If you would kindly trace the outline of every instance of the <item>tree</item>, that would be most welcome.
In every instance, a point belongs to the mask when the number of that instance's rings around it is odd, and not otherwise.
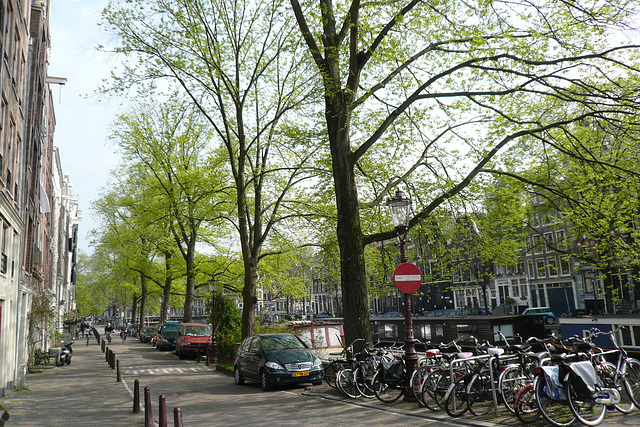
[[[113,126],[111,137],[122,150],[124,161],[132,163],[137,171],[146,177],[147,191],[142,209],[146,210],[148,223],[159,223],[166,226],[174,239],[175,245],[185,262],[186,274],[186,289],[184,307],[184,321],[190,323],[197,275],[196,248],[199,237],[208,234],[207,227],[220,226],[226,211],[221,211],[226,204],[226,181],[224,173],[220,173],[221,163],[219,158],[204,155],[209,136],[206,125],[201,121],[202,117],[199,111],[191,108],[189,104],[174,97],[164,103],[140,102],[127,114],[120,115]],[[171,272],[172,249],[165,245],[164,252],[167,273]],[[172,277],[168,274],[165,290],[171,285]],[[164,300],[168,301],[170,295],[166,292]]]
[[[199,109],[213,130],[215,141],[225,150],[236,210],[234,215],[226,217],[238,234],[244,266],[242,337],[253,334],[256,302],[256,289],[258,266],[271,233],[294,214],[299,199],[288,194],[295,185],[313,175],[304,165],[318,147],[310,143],[317,134],[309,117],[314,111],[308,104],[315,85],[303,66],[304,55],[298,40],[292,36],[295,25],[281,0],[267,0],[255,2],[174,0],[160,1],[135,0],[111,3],[103,12],[103,21],[120,42],[115,51],[131,58],[129,63],[104,90],[111,93],[124,90],[144,81],[178,85],[191,103]]]
[[[393,187],[412,176],[417,213],[409,225],[414,226],[463,189],[484,169],[501,166],[500,157],[528,136],[528,142],[554,151],[553,131],[587,119],[605,123],[637,112],[634,52],[638,46],[612,46],[608,38],[613,30],[634,20],[637,2],[624,1],[602,7],[601,2],[530,1],[425,1],[419,0],[370,2],[321,0],[314,6],[290,0],[298,25],[324,89],[324,106],[337,208],[337,233],[340,250],[346,341],[370,336],[363,246],[368,243],[394,237],[393,230],[364,234],[361,220],[361,206],[377,207]],[[365,168],[384,155],[395,167],[373,170]],[[559,118],[554,112],[561,106],[566,114]],[[603,90],[612,80],[615,91]],[[365,203],[359,199],[360,192],[370,199]]]

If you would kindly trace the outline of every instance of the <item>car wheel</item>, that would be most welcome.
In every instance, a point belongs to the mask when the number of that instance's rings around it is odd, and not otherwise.
[[[263,391],[268,391],[272,389],[272,387],[270,383],[269,382],[268,377],[266,371],[262,370],[260,374],[260,381],[261,387]]]
[[[242,375],[238,366],[237,366],[235,367],[234,368],[234,381],[236,385],[242,385],[246,382],[245,381]]]
[[[546,316],[545,322],[548,324],[553,324],[555,322],[555,318],[554,318],[550,316],[548,316],[547,318]]]

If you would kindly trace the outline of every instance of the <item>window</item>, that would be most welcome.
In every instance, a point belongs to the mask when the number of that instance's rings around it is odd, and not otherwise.
[[[562,256],[560,259],[560,269],[559,274],[562,275],[569,275],[571,274],[570,267],[570,261],[568,256]]]
[[[557,261],[556,257],[551,257],[547,258],[549,276],[552,277],[558,276],[558,270]]]
[[[421,325],[418,330],[422,339],[429,340],[431,339],[431,325],[425,324],[426,325]]]
[[[520,279],[520,295],[522,299],[527,299],[528,297],[528,291],[526,281],[526,279]]]
[[[538,258],[536,259],[537,273],[537,277],[540,278],[546,277],[545,265],[544,258]]]
[[[533,238],[533,253],[542,253],[543,251],[542,236],[538,235],[534,235]]]
[[[398,335],[397,330],[397,325],[393,324],[384,324],[384,337],[387,338],[397,338]]]
[[[503,325],[494,325],[493,328],[494,338],[494,342],[502,341],[502,339],[499,334],[499,332],[503,332],[501,333],[507,338],[513,338],[514,334],[513,329],[513,324],[507,324]]]
[[[551,252],[555,249],[553,247],[554,243],[553,234],[552,232],[548,232],[544,234],[545,245],[546,249],[547,252]]]
[[[528,275],[530,279],[534,279],[535,277],[535,273],[533,260],[531,259],[530,258],[527,262],[528,268]]]
[[[515,298],[519,298],[520,297],[520,293],[519,286],[516,284],[511,286],[511,296]]]
[[[443,337],[444,335],[444,326],[442,325],[436,325],[434,326],[435,332],[435,336],[438,337]]]
[[[567,244],[565,230],[557,230],[556,233],[556,245],[558,249],[565,250],[567,249]]]

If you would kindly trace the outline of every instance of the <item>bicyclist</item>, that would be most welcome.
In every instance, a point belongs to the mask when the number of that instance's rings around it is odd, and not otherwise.
[[[114,328],[110,322],[108,322],[104,329],[106,338],[109,343],[111,342],[111,333],[113,333],[114,329]]]
[[[127,327],[126,325],[122,325],[120,328],[120,336],[122,340],[123,344],[124,343],[126,342],[127,334]]]

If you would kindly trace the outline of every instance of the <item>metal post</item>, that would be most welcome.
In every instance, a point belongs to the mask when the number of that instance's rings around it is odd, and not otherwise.
[[[140,412],[140,402],[139,391],[140,393],[139,386],[139,380],[135,378],[134,385],[133,408],[133,413],[137,414],[138,413]]]
[[[173,411],[174,415],[174,427],[181,427],[185,426],[183,424],[181,408],[177,407],[175,407]]]
[[[105,347],[105,361],[109,362],[109,347]]]
[[[215,288],[212,294],[212,324],[211,347],[211,358],[208,362],[216,364],[218,362],[217,357],[216,329],[215,312],[215,307],[216,293]]]
[[[415,349],[415,341],[412,320],[411,294],[404,292],[404,306],[405,328],[405,352],[403,356],[405,363],[406,372],[404,396],[404,401],[416,402],[416,398],[411,387],[411,379],[413,372],[417,369],[418,361],[418,356]],[[395,227],[400,241],[400,253],[401,263],[405,263],[409,260],[406,251],[406,239],[409,227],[407,226]]]
[[[166,404],[166,400],[165,396],[161,394],[160,396],[159,394],[159,427],[167,427],[167,421]]]
[[[144,388],[145,400],[145,427],[153,427],[153,421],[152,408],[150,392],[149,386]]]
[[[89,341],[90,337],[88,333],[86,337],[87,339],[86,346],[89,346]]]
[[[119,360],[116,360],[116,364],[117,366],[116,370],[117,376],[117,382],[122,382],[121,377],[120,363]]]

